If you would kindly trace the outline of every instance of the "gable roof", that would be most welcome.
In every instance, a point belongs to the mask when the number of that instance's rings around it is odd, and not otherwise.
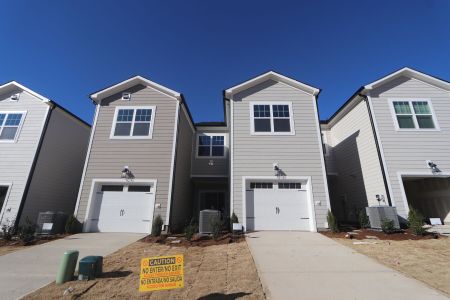
[[[387,75],[375,81],[364,86],[364,90],[371,90],[397,78],[402,76],[415,79],[429,84],[438,87],[447,91],[450,91],[450,84],[449,82],[413,69],[411,68],[405,67],[401,69]]]
[[[363,97],[368,94],[369,91],[374,89],[390,81],[402,76],[415,79],[437,87],[450,92],[450,82],[424,73],[411,68],[405,67],[401,69],[393,72],[377,80],[359,88],[333,115],[326,120],[322,120],[320,124],[332,124],[336,122],[341,118],[347,114],[356,103],[359,100]]]
[[[0,86],[0,92],[10,90],[8,89],[18,88],[32,95],[48,105],[60,108],[62,110],[71,116],[85,125],[90,127],[91,125],[83,120],[79,117],[68,110],[56,102],[34,91],[15,81],[10,81]]]
[[[96,92],[90,95],[90,97],[94,102],[98,103],[102,99],[139,84],[150,87],[160,92],[176,99],[182,101],[182,97],[181,93],[175,91],[154,82],[141,76],[135,76],[128,79],[106,88]]]
[[[295,88],[302,90],[312,95],[316,96],[320,93],[320,89],[314,87],[301,82],[296,80],[280,74],[274,71],[269,71],[253,78],[242,83],[229,88],[224,91],[225,97],[229,97],[232,95],[240,92],[263,82],[268,80],[272,80],[284,83]]]

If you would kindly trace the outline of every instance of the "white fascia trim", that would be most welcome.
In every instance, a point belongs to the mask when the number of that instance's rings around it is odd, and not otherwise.
[[[427,98],[422,98],[408,97],[406,98],[388,98],[388,103],[391,114],[396,131],[405,132],[411,131],[414,132],[433,132],[440,131],[440,127],[433,107],[431,99]],[[427,102],[430,108],[432,119],[436,128],[419,128],[417,119],[417,115],[414,111],[412,104],[412,102]],[[411,116],[412,116],[415,128],[400,128],[398,122],[397,115],[394,108],[393,102],[408,102],[411,112]]]
[[[246,199],[247,181],[252,180],[260,180],[283,181],[287,181],[291,180],[306,181],[306,184],[309,196],[308,207],[311,215],[309,227],[311,232],[317,232],[317,227],[315,215],[315,209],[313,201],[312,182],[311,176],[286,176],[282,177],[274,176],[242,176],[242,206],[243,210],[242,213],[243,219],[241,222],[244,226],[244,230],[247,231],[246,212]]]
[[[379,148],[382,161],[382,164],[384,171],[391,201],[392,206],[395,206],[395,198],[394,196],[390,178],[386,161],[384,153],[383,145],[378,128],[377,120],[376,118],[376,114],[373,107],[371,95],[367,95],[367,100],[369,104],[370,111],[369,113],[371,114],[374,125],[375,133],[375,137],[376,141],[378,141]]]
[[[249,101],[249,106],[250,128],[250,136],[291,136],[295,135],[295,128],[294,117],[293,106],[291,101]],[[270,114],[271,132],[255,132],[254,127],[254,105],[270,105]],[[273,105],[289,105],[289,110],[290,118],[289,116],[291,131],[289,132],[274,132],[274,128]]]
[[[371,90],[381,85],[386,82],[394,79],[398,77],[403,76],[415,79],[430,84],[446,91],[450,91],[450,83],[444,81],[428,75],[406,67],[400,70],[382,78],[363,87],[368,90]]]
[[[230,147],[230,163],[229,161],[230,167],[230,184],[229,182],[230,188],[230,218],[234,210],[234,182],[233,184],[234,178],[234,126],[234,114],[233,99],[230,99]]]
[[[154,206],[156,203],[157,183],[157,179],[133,179],[131,180],[123,178],[119,179],[115,178],[97,178],[92,180],[90,192],[85,215],[83,223],[83,232],[86,232],[90,227],[90,223],[88,219],[92,203],[92,199],[94,198],[94,194],[96,190],[100,184],[117,183],[129,184],[138,183],[148,183],[153,185],[154,187],[155,201]]]
[[[317,142],[318,142],[320,158],[321,162],[321,166],[323,178],[325,193],[326,200],[327,206],[327,211],[330,210],[331,212],[331,207],[329,193],[327,178],[325,163],[322,145],[322,139],[320,126],[320,122],[318,114],[317,105],[317,101],[316,97],[318,96],[313,96],[312,98],[316,125]],[[312,182],[311,184],[311,190],[312,188]]]
[[[170,217],[171,203],[173,188],[175,162],[175,157],[177,142],[177,135],[179,123],[180,102],[177,102],[176,109],[174,124],[173,140],[172,151],[171,161],[170,174],[169,182],[168,197],[166,216],[165,221],[165,226],[169,226]]]
[[[51,102],[51,100],[36,92],[30,89],[15,81],[12,81],[10,82],[0,86],[0,90],[13,86],[17,87],[22,90],[38,98],[44,102],[49,103]]]
[[[175,98],[178,100],[181,100],[181,94],[175,91],[156,83],[141,76],[136,76],[131,78],[114,85],[110,87],[90,95],[90,97],[92,100],[97,102],[102,99],[112,95],[122,90],[135,85],[140,84],[151,87],[165,94]]]
[[[225,96],[230,97],[234,94],[238,93],[251,87],[263,82],[271,79],[275,81],[282,82],[289,85],[293,87],[304,91],[312,95],[316,96],[320,91],[320,89],[315,88],[293,79],[287,77],[278,73],[270,71],[261,75],[251,79],[241,84],[237,85],[225,90]]]
[[[156,106],[116,106],[114,116],[113,122],[110,134],[110,139],[121,140],[128,140],[139,139],[137,140],[146,139],[152,139],[153,133],[154,124],[156,115]],[[151,118],[150,122],[149,135],[147,136],[132,136],[134,135],[127,136],[115,136],[114,134],[117,121],[117,115],[119,110],[121,110],[122,109],[131,109],[135,111],[139,109],[148,109],[152,110]],[[134,125],[136,124],[134,118],[135,112],[133,114],[132,126],[130,130],[130,134],[132,134],[134,129]]]
[[[403,181],[403,178],[436,178],[449,178],[450,176],[450,172],[441,172],[437,174],[434,174],[430,172],[432,171],[426,172],[402,171],[398,171],[397,173],[397,177],[399,182],[402,199],[403,204],[405,208],[405,216],[407,216],[409,212],[409,207]]]
[[[96,104],[96,106],[93,124],[91,131],[90,136],[88,147],[84,164],[83,171],[82,175],[76,204],[74,212],[74,215],[77,216],[81,197],[82,190],[84,186],[84,182],[89,161],[94,135],[97,123],[100,108],[100,104]]]
[[[9,196],[11,192],[13,184],[13,182],[0,182],[0,186],[8,186],[8,189],[3,203],[3,207],[0,207],[0,225],[4,224],[3,223],[3,217],[8,204]]]

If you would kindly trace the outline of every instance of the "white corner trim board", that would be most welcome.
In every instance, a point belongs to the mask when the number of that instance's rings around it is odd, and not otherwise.
[[[77,200],[74,212],[74,215],[77,216],[79,207],[82,190],[84,186],[84,182],[91,151],[93,140],[94,135],[96,127],[98,116],[99,114],[100,104],[96,104],[95,114],[93,124],[91,131],[88,148],[86,155],[84,166],[78,193]]]
[[[172,154],[171,159],[170,176],[169,181],[168,198],[166,216],[164,225],[168,226],[169,224],[172,194],[174,177],[175,160],[175,156],[177,143],[177,133],[179,124],[179,120],[180,102],[177,102],[176,107],[173,136]]]

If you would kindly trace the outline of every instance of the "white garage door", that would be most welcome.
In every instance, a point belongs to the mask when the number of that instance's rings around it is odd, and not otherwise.
[[[100,191],[97,192],[92,208],[90,223],[90,231],[107,232],[125,232],[150,233],[153,214],[154,202],[155,197],[153,185],[109,185],[105,184],[100,187]]]
[[[302,188],[302,184],[298,182],[250,182],[249,187],[246,191],[246,212],[247,230],[301,230],[310,231],[310,212],[308,202],[308,193],[306,189]]]

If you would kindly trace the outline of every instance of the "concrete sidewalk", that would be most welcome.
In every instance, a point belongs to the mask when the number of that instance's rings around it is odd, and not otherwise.
[[[306,299],[310,300],[319,299],[347,300],[352,299],[382,299],[387,300],[396,299],[420,300],[425,299],[450,299],[443,294],[414,279],[405,276],[377,262],[318,233],[300,232],[278,232],[257,232],[248,234],[247,241],[255,262],[262,283],[268,299]]]
[[[80,251],[79,259],[89,255],[98,255],[105,256],[145,236],[144,234],[122,233],[85,233],[74,235],[58,240],[17,251],[6,255],[0,256],[0,299],[4,300],[17,299],[55,280],[56,275],[61,258],[63,254],[66,250],[75,249]]]

